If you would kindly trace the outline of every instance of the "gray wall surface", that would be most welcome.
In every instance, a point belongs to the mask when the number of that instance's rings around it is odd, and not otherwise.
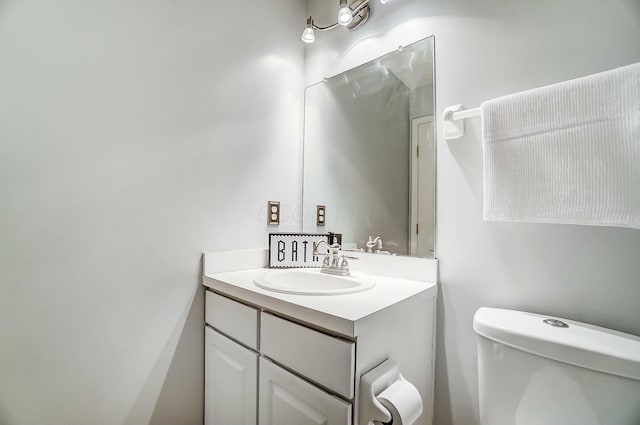
[[[279,199],[283,207],[281,230],[298,231],[301,223],[291,213],[300,203],[300,174],[303,77],[303,48],[298,35],[305,18],[303,3],[297,0],[269,0],[254,2],[238,16],[238,4],[231,2],[149,0],[88,2],[84,0],[1,0],[0,5],[0,423],[13,425],[126,424],[201,425],[203,418],[203,292],[200,288],[201,252],[267,246],[266,202]]]
[[[437,231],[436,254],[440,261],[440,288],[436,377],[436,425],[469,425],[478,423],[476,341],[472,326],[473,313],[481,306],[511,308],[569,318],[640,335],[640,260],[640,231],[629,229],[567,225],[492,223],[482,221],[482,151],[479,118],[467,120],[465,137],[448,142],[443,137],[441,116],[445,107],[460,103],[469,108],[477,107],[483,101],[511,93],[573,78],[640,61],[640,3],[636,0],[544,0],[535,2],[455,0],[444,2],[405,0],[382,5],[372,2],[373,15],[365,27],[352,32],[338,30],[317,35],[315,44],[306,47],[305,58],[306,85],[340,71],[435,33],[437,148]],[[322,0],[308,0],[307,11],[319,22],[329,22],[333,3]]]

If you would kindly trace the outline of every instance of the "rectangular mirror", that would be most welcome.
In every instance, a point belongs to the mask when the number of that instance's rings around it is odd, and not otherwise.
[[[435,184],[434,55],[434,37],[431,36],[306,88],[305,99],[303,195],[303,232],[332,232],[342,234],[343,249],[433,258],[435,243]],[[318,225],[317,205],[325,206],[324,225]]]

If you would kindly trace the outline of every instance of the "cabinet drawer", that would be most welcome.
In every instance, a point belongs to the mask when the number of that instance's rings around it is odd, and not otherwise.
[[[217,294],[210,291],[206,291],[206,302],[205,319],[208,324],[225,334],[247,346],[255,350],[258,350],[258,320],[259,310]]]
[[[349,399],[354,398],[354,377],[355,343],[336,338],[266,313],[262,313],[261,322],[261,352],[272,359]]]
[[[303,425],[351,425],[352,411],[352,405],[324,391],[265,359],[260,357],[260,377],[259,425],[284,425],[288,424]]]

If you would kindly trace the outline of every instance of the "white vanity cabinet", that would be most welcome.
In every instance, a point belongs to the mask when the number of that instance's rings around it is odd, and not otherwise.
[[[437,272],[435,261],[412,258],[393,258],[359,252],[361,270],[354,270],[354,274],[367,274],[376,284],[366,291],[330,296],[307,296],[269,291],[253,283],[262,275],[272,271],[265,268],[267,250],[208,254],[205,258],[203,284],[206,288],[205,327],[206,340],[205,425],[316,425],[367,425],[372,417],[367,407],[371,394],[361,384],[362,377],[390,360],[406,380],[414,385],[424,409],[413,425],[431,425],[433,413],[434,346],[437,287],[434,282]]]
[[[345,397],[353,396],[353,367],[355,350],[354,343],[336,338],[291,322],[211,291],[206,291],[205,361],[205,425],[282,425],[286,424],[307,425],[352,425],[352,403],[309,382],[304,378],[333,389],[336,393]],[[264,343],[258,347],[257,334]]]

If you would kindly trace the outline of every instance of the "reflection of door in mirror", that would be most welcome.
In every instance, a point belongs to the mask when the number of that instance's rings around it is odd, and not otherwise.
[[[304,156],[303,169],[303,232],[341,232],[344,248],[365,249],[369,236],[383,239],[381,253],[434,257],[435,141],[433,70],[433,36],[398,50],[308,87],[305,92]],[[326,205],[325,226],[317,226],[314,213],[317,205]],[[417,157],[418,144],[421,153]]]
[[[410,255],[415,256],[432,258],[434,254],[434,229],[432,225],[434,221],[434,198],[435,168],[433,163],[435,156],[435,149],[433,126],[433,115],[416,118],[412,119],[411,182],[411,211],[410,244]]]

